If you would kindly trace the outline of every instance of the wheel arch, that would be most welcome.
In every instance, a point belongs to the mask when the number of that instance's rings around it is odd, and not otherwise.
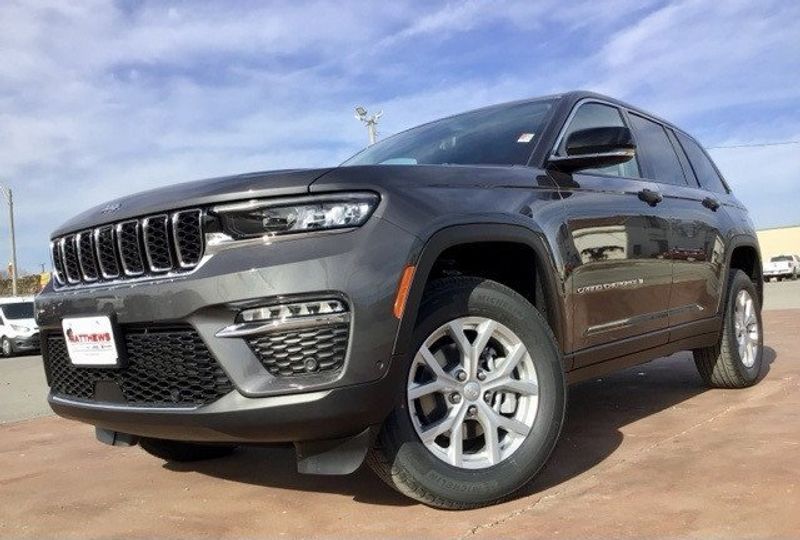
[[[729,248],[726,260],[726,266],[729,270],[736,269],[744,271],[754,283],[759,297],[759,305],[763,306],[763,269],[760,251],[757,239],[750,235],[740,235],[732,238],[729,244]],[[727,290],[727,282],[730,276],[726,273],[724,287],[722,290]]]
[[[492,243],[515,244],[531,250],[535,257],[536,283],[541,285],[541,292],[546,310],[543,314],[550,324],[562,354],[565,350],[565,340],[568,336],[564,305],[563,284],[557,271],[557,267],[543,234],[527,227],[519,225],[491,223],[492,224],[469,224],[453,225],[436,231],[422,246],[416,259],[416,267],[394,345],[394,354],[403,354],[405,344],[410,343],[424,291],[436,263],[447,250],[461,246]]]

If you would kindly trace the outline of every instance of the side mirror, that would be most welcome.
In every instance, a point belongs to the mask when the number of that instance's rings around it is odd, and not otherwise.
[[[576,131],[570,134],[566,142],[566,156],[551,156],[548,163],[552,166],[564,172],[574,172],[582,169],[599,168],[622,163],[629,161],[635,156],[636,146],[630,130],[626,127],[598,127]]]

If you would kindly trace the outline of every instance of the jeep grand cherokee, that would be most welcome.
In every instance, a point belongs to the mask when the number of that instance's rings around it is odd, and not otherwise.
[[[126,197],[78,215],[52,233],[54,280],[36,300],[52,409],[60,415],[93,424],[101,441],[118,445],[139,444],[150,453],[172,461],[224,456],[241,444],[294,443],[301,473],[349,474],[366,461],[391,487],[437,508],[470,508],[502,500],[529,481],[547,461],[563,425],[568,383],[684,350],[691,350],[701,377],[712,388],[742,388],[756,383],[762,362],[762,267],[752,223],[705,151],[690,135],[671,124],[617,100],[583,91],[489,107],[421,125],[371,146],[338,167],[255,173],[170,186]]]

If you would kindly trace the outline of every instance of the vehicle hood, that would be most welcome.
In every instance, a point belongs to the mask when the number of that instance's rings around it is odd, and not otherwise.
[[[85,211],[70,219],[59,227],[52,234],[53,238],[69,233],[106,223],[116,222],[131,218],[177,209],[252,198],[307,194],[310,184],[317,179],[329,172],[332,168],[300,169],[259,172],[180,183],[134,194],[109,201]]]
[[[25,319],[8,319],[9,324],[15,324],[13,325],[23,326],[34,329],[38,328],[38,324],[36,323],[35,319],[31,318]]]

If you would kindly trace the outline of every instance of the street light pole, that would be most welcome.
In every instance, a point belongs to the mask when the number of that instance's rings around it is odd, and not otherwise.
[[[4,186],[0,186],[0,191],[7,201],[9,209],[10,233],[11,238],[12,254],[12,295],[17,297],[17,278],[18,272],[16,250],[14,215],[13,191],[8,187]]]
[[[380,111],[377,113],[369,116],[366,109],[360,105],[355,108],[356,115],[354,116],[363,123],[367,127],[369,140],[369,144],[372,145],[377,141],[377,128],[378,120],[382,115],[384,111]]]

